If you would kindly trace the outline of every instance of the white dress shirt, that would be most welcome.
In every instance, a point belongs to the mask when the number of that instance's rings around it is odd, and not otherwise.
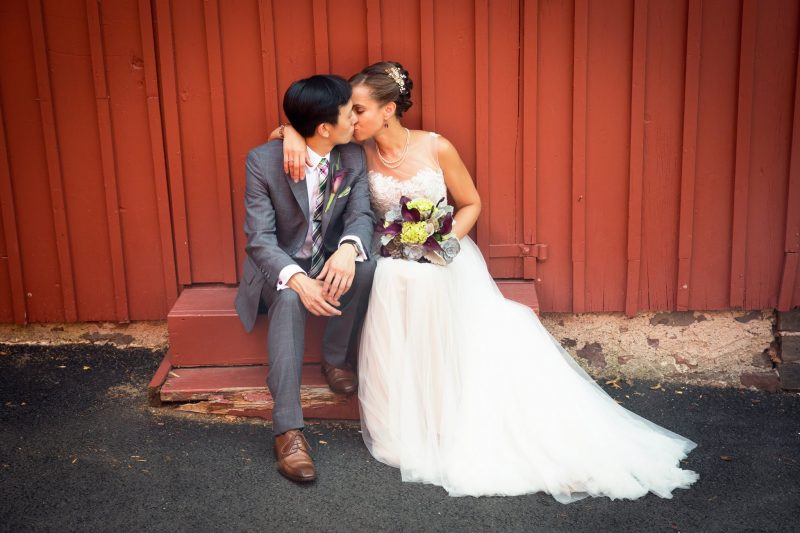
[[[330,160],[330,153],[321,156],[307,146],[308,155],[312,166],[306,166],[305,173],[305,180],[308,192],[310,218],[305,242],[297,255],[298,258],[307,259],[312,257],[313,218],[316,198],[318,194],[320,178],[318,164],[323,157],[327,159],[329,164],[328,179],[333,179],[333,169]],[[298,264],[291,264],[283,268],[278,275],[277,290],[285,289],[289,280],[294,274],[305,272]],[[356,261],[360,262],[367,259],[364,249],[359,237],[352,235],[344,235],[339,242],[340,247],[345,240],[357,242],[358,251]],[[327,200],[323,197],[323,203]]]

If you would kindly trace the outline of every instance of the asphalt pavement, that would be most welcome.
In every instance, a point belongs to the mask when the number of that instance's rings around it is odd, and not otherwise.
[[[504,498],[450,498],[440,487],[401,482],[398,471],[373,460],[362,444],[357,423],[313,423],[306,428],[318,469],[318,481],[302,486],[282,478],[274,468],[271,426],[263,421],[182,413],[169,408],[149,408],[146,403],[146,386],[163,355],[159,352],[94,345],[47,347],[0,345],[0,531],[439,531],[800,531],[800,395],[697,387],[639,381],[605,388],[627,408],[699,443],[683,465],[700,473],[700,479],[690,490],[677,490],[671,500],[650,495],[635,501],[613,501],[602,497],[564,505],[543,494]]]

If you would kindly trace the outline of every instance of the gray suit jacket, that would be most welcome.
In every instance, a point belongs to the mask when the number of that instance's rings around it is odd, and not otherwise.
[[[283,142],[278,139],[252,149],[248,154],[246,164],[245,218],[246,249],[247,255],[235,302],[238,314],[247,332],[251,331],[256,320],[262,289],[265,283],[276,284],[281,270],[288,265],[293,264],[306,239],[310,217],[307,184],[303,179],[296,184],[283,170]],[[375,220],[370,204],[365,155],[361,147],[353,143],[335,147],[331,153],[331,168],[324,200],[327,207],[334,175],[333,165],[339,160],[341,169],[348,170],[330,206],[323,214],[322,225],[323,242],[326,258],[337,250],[340,238],[344,235],[358,236],[367,255],[373,235]]]

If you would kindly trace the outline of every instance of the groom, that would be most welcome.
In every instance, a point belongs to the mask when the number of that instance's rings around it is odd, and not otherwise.
[[[357,339],[374,274],[375,262],[366,256],[375,223],[370,205],[364,152],[360,146],[350,143],[357,120],[353,110],[350,85],[341,77],[316,75],[293,83],[284,95],[283,108],[291,124],[306,140],[311,166],[306,166],[305,179],[295,183],[283,170],[283,144],[279,139],[250,150],[246,161],[245,226],[247,255],[235,302],[238,314],[248,332],[253,329],[260,301],[267,307],[269,321],[268,339],[269,369],[267,382],[274,402],[272,413],[278,471],[294,481],[310,481],[317,477],[308,444],[302,433],[304,425],[300,399],[301,372],[303,360],[305,324],[308,313],[328,317],[322,344],[323,357],[322,370],[333,392],[352,394],[356,388],[355,375],[347,360],[348,347]]]

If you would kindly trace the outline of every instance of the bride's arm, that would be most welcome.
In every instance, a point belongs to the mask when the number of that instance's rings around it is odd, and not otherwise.
[[[286,124],[273,130],[269,136],[269,140],[283,139],[284,171],[289,174],[295,182],[299,181],[305,177],[305,164],[309,163],[305,139],[290,125]]]
[[[437,141],[437,150],[440,167],[442,168],[447,189],[454,201],[456,209],[454,217],[456,221],[452,232],[460,239],[467,235],[475,224],[481,211],[481,200],[469,173],[455,148],[448,140],[440,136]]]

